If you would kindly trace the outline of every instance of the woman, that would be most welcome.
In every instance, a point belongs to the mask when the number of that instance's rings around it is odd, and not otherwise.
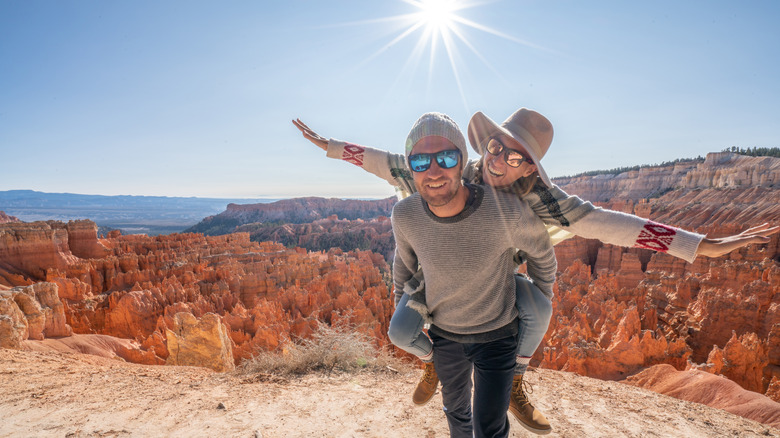
[[[550,182],[540,162],[551,145],[553,130],[551,123],[540,113],[522,107],[499,126],[479,111],[469,121],[468,135],[472,148],[481,155],[480,161],[469,161],[462,176],[470,182],[488,185],[512,192],[526,201],[547,226],[554,244],[575,234],[615,245],[646,248],[669,253],[690,262],[699,254],[715,257],[751,243],[768,242],[767,236],[779,230],[765,224],[728,238],[708,239],[704,236],[653,222],[636,216],[599,208],[574,196],[570,196]],[[536,433],[548,433],[551,428],[544,416],[530,404],[522,388],[522,377],[533,354],[546,332],[552,312],[551,296],[547,296],[530,281],[518,276],[516,284],[521,336],[517,352],[517,362],[509,409],[524,427]],[[425,372],[412,398],[417,405],[427,402],[435,392],[438,381],[431,359],[431,342],[422,331],[426,316],[423,273],[419,272],[402,291],[396,291],[396,309],[392,318],[388,335],[395,345],[421,358],[425,364]],[[402,197],[415,191],[405,156],[332,139],[328,141],[296,119],[294,124],[308,140],[327,152],[327,156],[351,162],[378,176],[394,186]]]

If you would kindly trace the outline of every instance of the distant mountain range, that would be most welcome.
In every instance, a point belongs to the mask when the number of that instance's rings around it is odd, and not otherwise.
[[[47,193],[29,190],[0,191],[0,210],[25,222],[44,220],[54,220],[65,221],[77,219],[89,219],[95,222],[102,230],[119,229],[125,234],[135,234],[140,233],[152,235],[180,232],[207,217],[225,210],[229,204],[250,204],[275,202],[279,199],[202,198],[192,197],[137,196],[122,195],[118,196],[90,195],[63,193]]]

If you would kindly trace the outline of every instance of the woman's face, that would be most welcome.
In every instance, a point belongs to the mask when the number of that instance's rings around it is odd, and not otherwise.
[[[503,149],[495,156],[486,149],[482,158],[483,162],[483,183],[496,187],[508,187],[521,177],[526,177],[531,175],[537,170],[536,166],[525,160],[517,167],[509,166],[506,160],[507,153],[518,153],[526,157],[528,156],[520,144],[512,138],[502,134],[491,137],[503,145]]]

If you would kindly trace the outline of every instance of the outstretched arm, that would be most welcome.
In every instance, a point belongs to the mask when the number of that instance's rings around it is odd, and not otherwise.
[[[387,151],[332,139],[326,139],[314,131],[299,119],[294,119],[293,123],[301,132],[305,138],[321,149],[326,150],[326,157],[338,159],[351,163],[379,177],[398,189],[400,193],[407,195],[415,191],[412,176],[406,165],[405,155],[400,154],[393,154]]]
[[[780,231],[780,226],[775,226],[771,227],[767,222],[758,226],[751,228],[736,235],[719,238],[704,238],[699,246],[697,250],[697,255],[703,255],[709,257],[719,257],[737,249],[756,243],[766,243],[770,240],[769,236]]]
[[[327,151],[328,147],[328,140],[318,134],[312,130],[298,118],[292,121],[295,126],[301,131],[304,137],[315,145],[324,150]]]
[[[598,207],[576,196],[569,195],[557,186],[550,188],[538,183],[524,198],[546,225],[559,227],[563,230],[584,238],[601,240],[601,242],[624,247],[637,247],[666,253],[690,262],[695,259],[698,246],[705,236],[652,221],[638,216]]]
[[[673,227],[633,215],[596,207],[576,196],[569,195],[556,186],[549,188],[537,184],[532,192],[524,197],[537,215],[548,225],[556,226],[575,235],[623,247],[638,247],[666,253],[690,262],[698,255],[717,257],[753,243],[766,243],[769,235],[776,233],[780,230],[777,226],[771,227],[767,224],[755,227],[737,235],[714,239],[700,234]]]

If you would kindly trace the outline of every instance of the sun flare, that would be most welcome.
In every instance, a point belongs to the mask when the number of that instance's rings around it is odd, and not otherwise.
[[[456,2],[452,0],[423,0],[415,4],[420,8],[419,19],[422,25],[426,27],[428,31],[435,33],[444,32],[454,24],[455,12],[458,8]]]
[[[426,51],[429,55],[428,66],[428,80],[431,81],[437,64],[438,55],[442,49],[449,64],[449,70],[453,75],[464,106],[468,108],[458,66],[465,67],[461,47],[466,49],[499,77],[504,77],[482,54],[469,40],[466,29],[474,30],[489,34],[530,48],[546,50],[545,48],[465,18],[464,11],[491,2],[484,0],[398,0],[413,7],[415,11],[405,14],[362,21],[351,24],[372,24],[398,21],[400,32],[378,50],[366,58],[361,64],[369,62],[400,42],[415,34],[420,36],[409,55],[398,78],[406,71],[415,71]]]

